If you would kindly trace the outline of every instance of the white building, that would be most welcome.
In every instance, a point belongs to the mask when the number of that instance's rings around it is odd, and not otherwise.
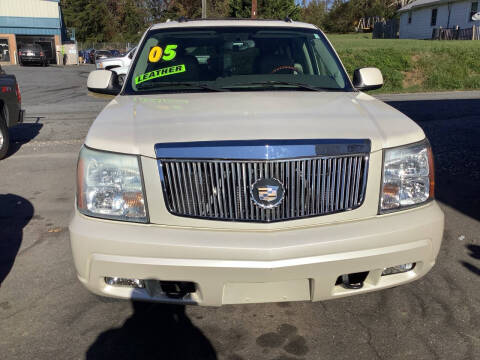
[[[432,39],[433,29],[441,27],[444,28],[456,28],[457,25],[460,29],[470,28],[474,25],[480,25],[480,21],[472,21],[472,16],[476,13],[480,11],[479,4],[479,0],[472,1],[458,0],[417,0],[405,6],[399,10],[400,18],[399,38],[426,39]]]

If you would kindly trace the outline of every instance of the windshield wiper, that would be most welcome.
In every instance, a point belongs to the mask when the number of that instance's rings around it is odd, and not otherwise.
[[[250,82],[237,83],[222,87],[223,88],[227,88],[239,86],[258,85],[265,85],[269,86],[282,85],[294,87],[312,91],[332,90],[336,90],[335,89],[323,88],[321,88],[313,86],[303,83],[291,82],[286,81],[268,80],[270,81]]]
[[[142,83],[137,86],[138,90],[159,88],[176,86],[177,87],[183,86],[196,88],[210,91],[215,92],[220,92],[231,91],[223,88],[218,88],[207,84],[194,82],[149,82],[147,83]]]

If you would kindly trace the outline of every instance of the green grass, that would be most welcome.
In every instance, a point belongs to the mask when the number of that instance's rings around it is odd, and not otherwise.
[[[454,90],[465,90],[480,89],[480,41],[446,41],[383,39],[371,39],[371,34],[349,34],[345,35],[327,35],[332,42],[350,75],[355,68],[370,66],[378,67],[383,72],[385,83],[384,87],[376,92],[390,93],[395,92],[439,91]]]

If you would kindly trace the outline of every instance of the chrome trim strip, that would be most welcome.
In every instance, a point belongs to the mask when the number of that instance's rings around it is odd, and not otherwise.
[[[166,143],[159,143],[155,145],[155,151],[157,159],[205,159],[218,160],[222,159],[229,160],[273,160],[349,155],[357,153],[370,153],[371,147],[371,142],[367,139],[308,139],[304,140],[257,140],[223,141],[184,142]]]

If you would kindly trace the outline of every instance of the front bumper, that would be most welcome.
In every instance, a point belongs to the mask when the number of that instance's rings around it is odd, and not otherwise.
[[[125,223],[88,218],[76,212],[69,228],[75,265],[81,282],[94,293],[106,296],[178,303],[187,303],[217,306],[224,304],[304,300],[316,301],[363,293],[403,284],[422,277],[433,267],[443,237],[444,215],[435,201],[423,207],[357,221],[278,231],[249,231],[211,230]],[[104,277],[115,277],[170,281],[183,281],[196,283],[196,292],[181,299],[172,299],[144,289],[110,286],[105,283]],[[343,274],[367,271],[368,275],[362,288],[357,290],[348,289],[336,284],[337,278]],[[381,276],[383,268],[412,262],[417,264],[413,270],[400,274]]]

